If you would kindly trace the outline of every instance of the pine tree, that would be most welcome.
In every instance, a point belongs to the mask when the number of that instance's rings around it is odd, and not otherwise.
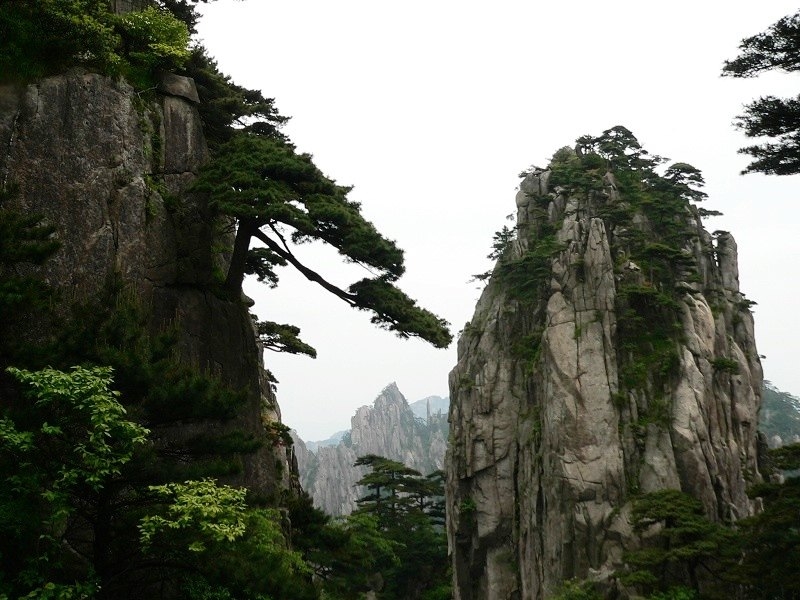
[[[786,175],[800,173],[800,98],[783,98],[767,95],[746,105],[744,114],[738,117],[736,124],[748,137],[770,137],[775,141],[744,147],[739,152],[755,158],[742,173],[760,172],[765,174]],[[782,18],[763,32],[743,40],[740,45],[740,54],[735,59],[724,62],[723,75],[742,78],[754,77],[769,71],[780,71],[792,73],[800,70],[800,12]]]

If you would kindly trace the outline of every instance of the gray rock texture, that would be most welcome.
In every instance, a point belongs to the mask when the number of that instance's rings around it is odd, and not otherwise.
[[[41,214],[54,226],[62,248],[39,270],[41,277],[63,292],[65,311],[71,302],[86,302],[103,296],[112,280],[120,282],[141,305],[149,307],[153,331],[175,326],[179,332],[177,350],[182,360],[247,393],[247,403],[230,426],[241,428],[266,442],[259,451],[244,458],[242,475],[231,478],[231,483],[244,484],[265,497],[274,497],[291,483],[291,452],[266,436],[265,424],[280,420],[280,411],[262,366],[261,353],[246,306],[220,298],[209,290],[213,269],[225,260],[214,249],[215,235],[205,200],[186,191],[208,154],[195,103],[179,96],[137,94],[126,82],[78,70],[23,87],[0,87],[0,183],[19,186],[18,204],[23,210]],[[153,435],[180,436],[205,425],[185,426]],[[185,90],[195,89],[193,82],[172,76],[172,86]]]
[[[534,299],[512,292],[496,268],[459,340],[458,363],[450,375],[450,444],[446,461],[448,528],[457,600],[537,600],[552,596],[563,581],[574,577],[606,580],[622,563],[622,553],[636,544],[629,521],[630,500],[638,494],[665,488],[681,489],[700,499],[711,519],[729,521],[751,514],[754,507],[745,492],[746,484],[760,479],[757,467],[757,422],[763,375],[755,345],[750,306],[739,290],[736,244],[727,232],[714,236],[705,231],[695,210],[686,206],[684,217],[691,234],[685,239],[685,254],[695,260],[695,278],[674,283],[676,301],[664,365],[649,365],[645,383],[630,384],[643,360],[634,350],[642,339],[623,338],[629,325],[632,288],[646,298],[662,290],[649,281],[649,274],[626,254],[627,243],[635,229],[655,240],[659,233],[644,214],[636,214],[624,228],[606,216],[627,206],[611,173],[603,179],[603,190],[574,195],[548,185],[549,171],[527,175],[516,198],[518,235],[503,260],[513,261],[527,255],[536,239],[549,227],[558,246],[546,259],[544,279]]]
[[[435,413],[423,419],[416,416],[395,383],[391,383],[379,394],[372,406],[361,406],[351,419],[351,429],[337,445],[318,446],[313,453],[294,435],[301,485],[312,497],[317,507],[334,516],[347,515],[356,508],[356,500],[365,492],[356,484],[369,470],[353,466],[358,457],[373,454],[396,460],[426,475],[443,468],[447,437],[447,422],[444,415]]]

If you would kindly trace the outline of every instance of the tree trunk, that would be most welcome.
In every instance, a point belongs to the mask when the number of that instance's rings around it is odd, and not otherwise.
[[[258,228],[256,224],[247,218],[239,221],[233,248],[233,251],[224,287],[231,292],[241,292],[244,277],[247,256],[250,246],[250,241],[254,233]]]

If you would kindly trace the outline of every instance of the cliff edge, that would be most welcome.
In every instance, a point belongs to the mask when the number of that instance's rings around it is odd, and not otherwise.
[[[18,188],[13,208],[42,215],[55,229],[61,248],[37,273],[61,294],[62,306],[57,309],[66,320],[71,305],[106,301],[112,282],[146,311],[150,332],[176,331],[174,350],[181,362],[246,396],[233,419],[226,422],[188,420],[152,432],[164,444],[209,432],[242,431],[261,443],[256,451],[242,455],[239,473],[226,478],[230,484],[244,485],[263,498],[275,498],[292,484],[290,451],[269,433],[270,426],[280,422],[280,411],[262,364],[262,353],[245,303],[213,293],[214,272],[224,261],[225,233],[223,225],[211,218],[205,198],[188,191],[200,166],[208,159],[206,145],[197,108],[197,94],[193,80],[173,75],[164,76],[157,91],[137,92],[124,81],[78,69],[25,86],[0,86],[0,183]],[[52,332],[40,331],[32,333],[45,340]]]
[[[517,195],[516,229],[497,233],[497,265],[458,344],[458,363],[450,375],[452,441],[446,458],[448,529],[457,599],[539,599],[553,596],[563,581],[574,578],[608,581],[623,564],[623,553],[637,544],[629,519],[631,499],[664,488],[684,490],[701,501],[710,519],[730,522],[754,512],[745,486],[758,480],[757,419],[761,399],[762,371],[755,343],[750,303],[739,291],[736,242],[728,232],[707,233],[700,219],[706,212],[689,201],[702,199],[700,172],[682,162],[660,171],[627,130],[618,127],[559,151],[548,168],[526,172]]]

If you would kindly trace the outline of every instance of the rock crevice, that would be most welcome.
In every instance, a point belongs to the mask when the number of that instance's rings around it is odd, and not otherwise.
[[[653,216],[626,201],[625,188],[608,172],[599,187],[588,192],[550,186],[551,171],[539,171],[524,177],[517,195],[517,237],[500,260],[458,342],[458,363],[450,375],[452,441],[447,456],[448,532],[453,558],[456,599],[542,599],[553,595],[563,581],[574,577],[607,580],[622,563],[623,553],[637,544],[629,519],[630,501],[640,494],[667,488],[680,489],[700,499],[712,520],[732,520],[753,512],[744,488],[758,479],[756,426],[762,377],[748,301],[740,294],[735,240],[725,232],[712,236],[702,228],[698,211],[687,204],[672,219],[683,224],[686,239],[673,251]],[[637,243],[652,255],[669,252],[692,267],[669,266],[675,276],[668,283],[652,275],[655,267],[630,249]],[[508,267],[523,264],[528,270],[524,279]]]
[[[4,183],[18,188],[18,194],[8,202],[25,212],[41,214],[55,229],[61,248],[37,272],[68,300],[61,308],[66,318],[71,303],[91,303],[107,296],[110,282],[121,284],[149,314],[149,326],[154,333],[173,328],[177,333],[176,352],[181,361],[246,394],[247,400],[231,423],[203,424],[196,427],[235,428],[265,442],[255,453],[243,456],[242,473],[230,477],[230,483],[246,486],[263,498],[277,498],[282,490],[293,485],[290,452],[267,437],[263,423],[280,420],[279,408],[262,365],[262,356],[247,307],[214,294],[211,288],[214,267],[224,260],[214,251],[214,221],[205,198],[192,193],[189,187],[208,155],[200,118],[192,97],[193,80],[172,75],[167,83],[182,93],[138,93],[124,81],[78,69],[25,86],[0,87],[0,168]],[[194,425],[185,424],[163,435],[192,435]]]

